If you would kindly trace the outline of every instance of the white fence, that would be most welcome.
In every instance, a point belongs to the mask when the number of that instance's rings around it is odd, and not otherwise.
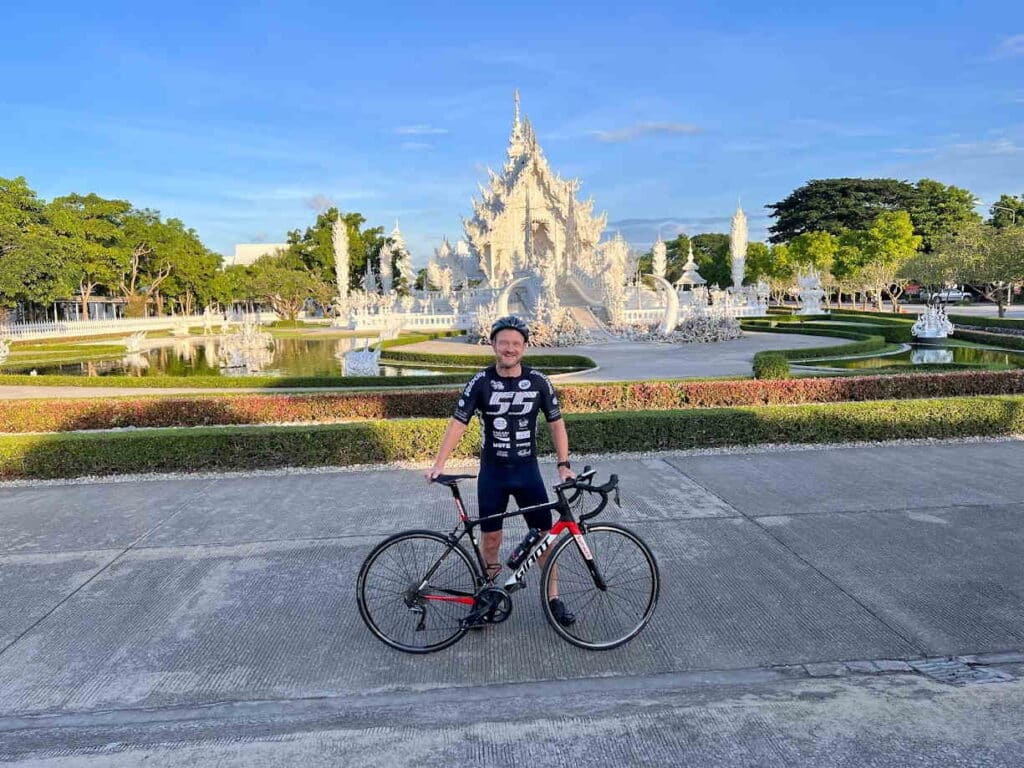
[[[174,329],[182,326],[201,327],[209,323],[214,329],[219,328],[224,321],[221,315],[206,316],[202,315],[166,316],[146,318],[128,318],[97,320],[79,320],[33,323],[0,324],[0,337],[19,341],[52,338],[63,338],[133,333],[143,331]],[[266,323],[276,321],[279,317],[273,312],[259,313],[260,322]],[[228,315],[229,322],[239,322],[243,317]]]
[[[387,313],[369,314],[359,313],[353,314],[349,328],[362,331],[368,330],[375,331],[394,329],[439,330],[450,330],[467,329],[472,325],[473,315],[467,314],[441,314],[395,313]]]

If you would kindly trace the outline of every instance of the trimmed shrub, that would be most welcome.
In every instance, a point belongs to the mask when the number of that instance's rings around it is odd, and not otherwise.
[[[1008,349],[1020,350],[1024,349],[1024,336],[1020,336],[1008,334],[1002,334],[985,331],[979,331],[956,328],[953,334],[953,338],[967,341],[971,341]]]
[[[421,461],[432,457],[446,429],[447,419],[409,419],[328,426],[165,430],[0,437],[0,478],[40,478],[164,471],[187,472],[299,466],[350,465],[404,460]],[[654,412],[574,414],[567,417],[574,451],[581,453],[660,450],[763,443],[804,443],[907,438],[948,438],[981,435],[1006,435],[1024,433],[1024,396],[933,399],[782,407],[775,406]],[[455,455],[468,456],[479,450],[479,431],[469,428]],[[541,451],[550,452],[548,432],[541,430]]]
[[[755,379],[787,379],[791,377],[789,363],[784,355],[774,352],[762,352],[755,355],[753,363],[753,373]]]
[[[424,352],[396,351],[389,350],[381,353],[381,361],[413,362],[435,365],[445,365],[463,367],[482,367],[494,363],[494,354],[445,354]],[[583,370],[596,367],[596,363],[588,357],[576,355],[536,354],[527,354],[523,359],[524,363],[539,369],[576,370]]]
[[[982,316],[955,314],[949,314],[948,317],[955,325],[966,325],[978,327],[1024,329],[1024,319],[1010,318],[986,317]]]

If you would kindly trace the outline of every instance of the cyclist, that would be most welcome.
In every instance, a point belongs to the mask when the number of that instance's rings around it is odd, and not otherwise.
[[[547,376],[521,362],[529,339],[529,328],[523,320],[513,314],[499,319],[491,327],[490,338],[495,355],[495,363],[472,377],[461,394],[433,465],[425,474],[429,482],[443,472],[446,461],[461,439],[472,416],[476,413],[481,420],[482,438],[478,484],[478,506],[480,518],[504,514],[511,495],[520,508],[547,503],[548,498],[537,460],[536,441],[537,414],[542,411],[548,423],[557,457],[558,472],[562,482],[575,476],[570,467],[568,436],[553,386]],[[503,518],[481,522],[482,550],[488,569],[488,577],[493,581],[501,570],[499,559]],[[552,578],[548,597],[553,616],[564,626],[572,625],[576,618],[558,597],[557,578]],[[551,511],[525,514],[526,525],[547,532],[552,526]],[[550,550],[541,557],[542,565]]]

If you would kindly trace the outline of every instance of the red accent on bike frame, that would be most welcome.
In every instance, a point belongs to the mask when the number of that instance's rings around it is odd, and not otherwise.
[[[576,522],[568,522],[558,521],[552,526],[550,533],[555,536],[559,535],[564,530],[568,530],[573,536],[577,536],[581,534],[578,526]]]
[[[468,596],[464,597],[458,596],[432,595],[422,595],[422,599],[429,600],[460,603],[468,605],[474,605],[474,598]]]
[[[456,497],[455,504],[459,514],[460,520],[465,523],[468,519],[468,518],[460,501]]]

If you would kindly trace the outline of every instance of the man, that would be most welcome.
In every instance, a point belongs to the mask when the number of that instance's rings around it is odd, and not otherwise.
[[[575,476],[570,467],[568,438],[553,386],[547,376],[521,363],[529,338],[529,327],[514,314],[498,319],[492,326],[490,338],[495,355],[495,363],[474,376],[463,390],[433,465],[425,474],[428,481],[443,473],[445,463],[461,439],[472,416],[478,414],[483,429],[478,482],[478,508],[481,519],[505,514],[510,495],[520,508],[547,503],[548,498],[537,460],[536,431],[538,412],[543,412],[549,425],[558,463],[558,472],[562,482]],[[494,580],[502,568],[499,559],[503,519],[481,522],[482,550],[490,579]],[[576,620],[558,597],[557,578],[552,578],[548,597],[553,616],[563,625],[570,625]],[[524,515],[528,527],[549,531],[553,522],[549,511]],[[551,550],[541,557],[542,565]]]

